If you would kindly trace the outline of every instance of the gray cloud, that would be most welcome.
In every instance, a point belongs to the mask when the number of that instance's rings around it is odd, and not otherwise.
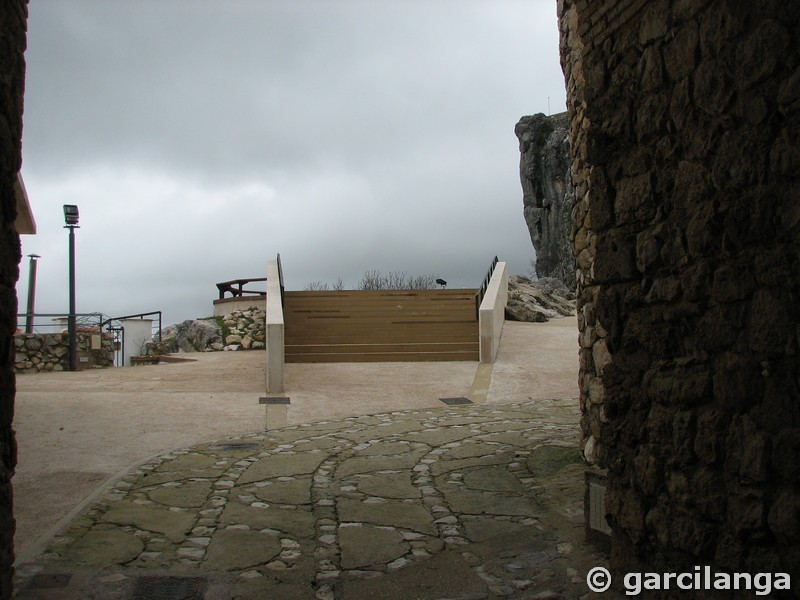
[[[263,274],[265,261],[280,251],[292,289],[318,279],[355,285],[366,269],[438,272],[454,285],[477,286],[493,254],[510,261],[514,272],[527,272],[533,252],[523,220],[514,123],[528,113],[564,110],[564,86],[559,64],[554,0],[453,0],[287,1],[39,0],[30,7],[28,64],[23,145],[24,174],[40,233],[23,239],[23,251],[41,253],[38,309],[56,312],[66,310],[66,234],[61,227],[61,203],[79,204],[79,309],[118,313],[164,308],[168,322],[209,314],[215,281]]]

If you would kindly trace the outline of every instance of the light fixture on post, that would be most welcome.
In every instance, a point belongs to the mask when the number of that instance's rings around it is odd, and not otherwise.
[[[34,312],[35,292],[36,282],[37,260],[41,257],[36,254],[30,254],[29,272],[26,317],[26,325],[25,330],[28,334],[33,333],[34,319]]]
[[[78,227],[79,213],[77,205],[67,205],[63,205],[65,221],[65,228],[69,228],[69,309],[68,326],[69,348],[69,371],[78,371],[77,340],[76,311],[75,278],[75,239],[74,230]]]

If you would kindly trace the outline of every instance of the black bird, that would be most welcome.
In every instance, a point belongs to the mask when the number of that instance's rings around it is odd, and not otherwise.
[[[448,283],[444,280],[440,278],[438,278],[434,281],[438,284],[442,286],[442,288],[445,288],[447,284]]]

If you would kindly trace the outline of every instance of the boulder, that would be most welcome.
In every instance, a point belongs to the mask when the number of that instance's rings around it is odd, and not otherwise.
[[[167,352],[195,352],[249,349],[263,349],[265,337],[265,311],[255,308],[234,312],[220,318],[191,320],[165,328],[162,332],[162,338],[167,347]]]
[[[242,341],[242,336],[237,333],[233,333],[230,335],[226,336],[225,341],[225,345],[235,345],[233,344],[241,345]]]
[[[188,320],[162,330],[162,340],[172,352],[182,351],[187,352],[196,352],[205,351],[212,343],[221,341],[221,330],[214,320]]]
[[[567,288],[560,280],[553,278],[545,278],[533,280],[523,276],[516,275],[509,278],[509,297],[505,312],[507,320],[530,322],[544,322],[550,319],[574,315],[576,310],[575,293]]]

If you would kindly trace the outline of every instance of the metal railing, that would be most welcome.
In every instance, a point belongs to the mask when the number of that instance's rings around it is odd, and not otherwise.
[[[59,329],[66,330],[67,326],[68,313],[19,313],[17,316],[17,330],[22,333],[33,333],[37,334],[50,333],[57,333]],[[76,316],[76,324],[78,328],[101,328],[104,317],[103,313],[78,313]],[[32,331],[26,331],[26,327],[29,317],[32,324]],[[50,322],[45,322],[38,319],[49,319]],[[64,322],[57,322],[58,318]]]
[[[497,256],[495,256],[492,261],[486,275],[483,280],[482,284],[476,296],[476,319],[478,319],[479,315],[480,306],[484,297],[495,268],[499,261]]]
[[[115,366],[124,366],[125,346],[125,341],[124,328],[120,321],[131,319],[143,319],[150,316],[157,316],[157,319],[153,319],[152,331],[154,331],[152,338],[162,341],[162,311],[151,311],[129,315],[107,318],[101,323],[101,327],[114,335],[115,349],[114,362]]]
[[[282,306],[285,305],[285,292],[284,279],[281,260],[280,253],[277,253],[276,261],[277,261],[279,281],[281,297],[281,302]]]
[[[157,323],[153,327],[156,331],[155,338],[157,335],[157,341],[162,341],[162,311],[152,311],[150,312],[138,313],[131,315],[107,318],[101,323],[101,327],[111,326],[114,321],[118,322],[124,320],[137,318],[142,319],[149,316],[157,315],[157,319],[153,321]]]
[[[116,317],[109,317],[101,313],[76,313],[76,327],[78,331],[89,329],[112,334],[115,351],[114,362],[115,366],[122,366],[125,348],[124,329],[121,323],[122,320],[150,317],[154,317],[152,328],[152,339],[162,342],[162,311],[152,311]],[[19,333],[31,333],[39,335],[66,332],[68,325],[67,321],[70,314],[64,313],[18,313],[17,318],[17,329]],[[29,319],[32,324],[31,331],[27,332]]]
[[[267,292],[256,290],[248,290],[244,289],[244,286],[252,282],[260,282],[267,281],[267,278],[245,278],[217,283],[216,286],[218,289],[220,300],[224,299],[226,293],[230,293],[232,298],[242,297],[245,295],[254,295],[265,296]]]

